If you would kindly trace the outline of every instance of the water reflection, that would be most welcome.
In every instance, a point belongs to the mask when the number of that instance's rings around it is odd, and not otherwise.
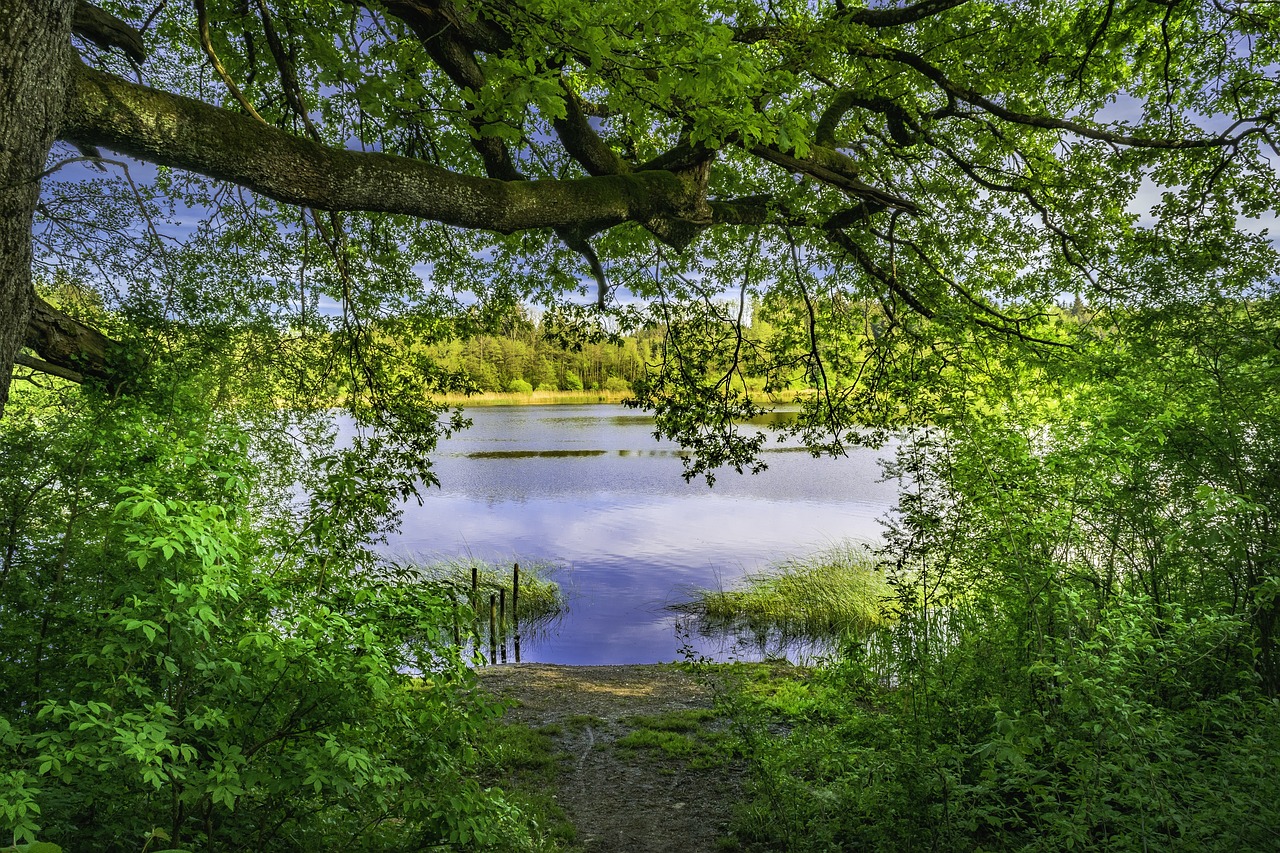
[[[714,637],[677,633],[677,616],[666,609],[693,588],[727,586],[784,558],[804,556],[848,539],[877,540],[881,530],[879,522],[896,500],[896,483],[882,482],[877,452],[855,449],[842,459],[813,459],[801,446],[770,445],[769,470],[755,476],[721,472],[712,490],[701,481],[684,482],[680,448],[652,438],[652,420],[639,415],[620,415],[617,405],[487,408],[468,411],[474,427],[442,443],[434,468],[442,486],[427,493],[422,505],[407,503],[402,531],[387,544],[393,556],[428,560],[473,557],[504,565],[533,558],[567,566],[557,578],[564,586],[569,608],[554,632],[521,638],[525,661],[589,664],[642,663],[677,659],[686,645],[693,653],[720,658],[740,652],[747,658],[767,656],[768,650],[733,650]]]

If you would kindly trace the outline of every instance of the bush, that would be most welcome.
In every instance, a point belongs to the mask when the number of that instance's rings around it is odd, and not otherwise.
[[[1221,663],[1243,639],[1242,623],[1228,616],[1190,619],[1139,597],[1118,600],[1099,615],[1078,598],[1066,597],[1056,613],[1065,635],[1027,665],[1008,670],[1016,646],[966,632],[954,648],[926,668],[892,682],[863,648],[820,672],[821,701],[808,709],[787,738],[753,737],[745,750],[753,771],[755,802],[743,810],[738,833],[776,849],[795,850],[1267,850],[1280,823],[1280,708],[1259,691],[1256,675]],[[993,691],[992,670],[1027,689]],[[890,629],[899,633],[921,629],[918,624]]]
[[[382,481],[379,458],[362,445],[342,452],[314,446],[291,462],[269,446],[253,445],[240,425],[189,402],[208,395],[196,394],[164,413],[126,402],[8,413],[0,426],[0,489],[6,550],[13,558],[0,582],[0,768],[0,831],[24,842],[38,837],[75,850],[137,849],[145,836],[175,847],[219,849],[234,843],[260,850],[415,850],[443,843],[475,849],[523,837],[519,816],[497,793],[483,790],[472,778],[474,739],[491,710],[473,690],[472,676],[443,632],[452,615],[438,596],[407,578],[370,575],[374,562],[363,542],[385,523],[393,487]]]
[[[512,393],[532,393],[534,389],[530,383],[522,379],[513,379],[508,385],[508,391]]]
[[[577,373],[571,370],[566,370],[564,381],[564,390],[571,391],[580,391],[584,390],[583,380]]]
[[[1280,364],[1270,343],[1280,305],[1268,284],[1237,300],[1225,297],[1108,315],[1105,334],[1095,325],[1078,329],[1076,354],[1062,362],[996,366],[991,375],[963,371],[936,399],[956,403],[955,412],[940,408],[905,436],[890,472],[907,483],[888,531],[897,623],[846,649],[843,661],[823,671],[827,697],[781,738],[771,737],[768,718],[741,725],[757,798],[745,812],[741,832],[772,850],[1271,850],[1280,820],[1280,605],[1274,571],[1280,547],[1278,471]]]
[[[631,388],[630,384],[625,379],[614,376],[607,377],[603,390],[615,392],[629,392]]]

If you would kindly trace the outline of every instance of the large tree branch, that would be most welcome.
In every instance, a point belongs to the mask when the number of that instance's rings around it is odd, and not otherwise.
[[[230,181],[283,202],[329,210],[354,210],[404,214],[460,227],[509,233],[536,228],[577,228],[592,232],[630,221],[668,220],[701,228],[711,222],[700,180],[665,170],[564,180],[506,181],[464,175],[406,157],[331,148],[202,102],[145,87],[81,65],[73,70],[61,138],[78,144],[99,145],[145,160]]]
[[[610,148],[591,125],[583,108],[582,101],[563,79],[561,83],[565,96],[566,117],[552,122],[557,134],[570,156],[592,175],[623,174],[630,172],[633,167]]]
[[[851,22],[876,28],[884,28],[902,26],[939,14],[948,10],[965,4],[969,0],[923,0],[915,4],[903,7],[865,8],[847,12],[841,17]]]
[[[495,53],[512,47],[512,41],[509,34],[495,23],[480,18],[468,10],[463,3],[449,0],[385,0],[380,6],[407,23],[417,32],[419,27],[444,33],[452,40],[461,42],[467,49],[487,53]],[[347,0],[368,8],[364,0]]]
[[[34,295],[23,344],[36,352],[47,365],[41,364],[29,359],[22,363],[40,371],[78,382],[87,377],[109,380],[112,374],[111,361],[119,343],[64,313],[38,297]]]
[[[104,49],[117,48],[126,53],[134,62],[141,63],[146,59],[146,49],[140,33],[126,22],[82,0],[78,0],[74,9],[72,23],[73,32],[85,38]]]
[[[486,79],[469,42],[464,40],[465,32],[460,22],[457,10],[448,10],[453,14],[446,14],[444,5],[416,0],[392,0],[386,4],[386,11],[408,26],[424,49],[436,64],[459,89],[478,93],[486,86]],[[481,116],[473,116],[469,122],[472,128],[472,146],[480,155],[487,173],[490,177],[508,181],[523,179],[507,147],[500,138],[485,133],[489,123]]]
[[[867,184],[858,177],[855,161],[837,151],[814,144],[806,158],[799,158],[771,146],[754,146],[750,152],[761,158],[794,172],[803,173],[842,190],[856,198],[913,213],[919,213],[919,207],[911,201]]]
[[[838,0],[836,4],[839,10],[834,19],[843,23],[852,23],[878,29],[904,26],[941,13],[964,4],[969,0],[927,0],[905,7],[845,9]],[[774,24],[745,27],[735,30],[733,38],[735,42],[747,44],[784,39],[787,34],[784,27]]]
[[[389,0],[386,10],[408,25],[432,59],[459,89],[479,92],[487,83],[473,50],[498,51],[510,45],[510,38],[501,28],[476,21],[463,10],[429,0]],[[603,143],[582,114],[574,93],[564,84],[568,117],[554,125],[568,152],[594,176],[622,174],[630,170]],[[470,119],[473,146],[480,155],[488,176],[505,181],[522,181],[526,179],[516,165],[506,145],[498,138],[485,133],[488,122],[480,115]],[[602,308],[609,292],[603,266],[588,239],[592,229],[559,227],[556,232],[563,242],[586,259],[597,283],[599,304]]]

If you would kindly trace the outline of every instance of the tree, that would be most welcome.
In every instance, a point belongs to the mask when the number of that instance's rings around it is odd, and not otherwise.
[[[216,216],[246,204],[227,184],[248,189],[277,228],[312,237],[328,249],[332,293],[359,332],[360,310],[437,310],[414,277],[377,275],[411,256],[433,266],[435,279],[500,297],[565,304],[593,278],[602,309],[617,283],[658,303],[662,320],[699,316],[725,333],[703,338],[738,363],[743,309],[717,303],[719,293],[782,291],[807,308],[810,332],[800,360],[821,393],[806,422],[838,431],[856,420],[906,413],[902,402],[931,372],[955,366],[955,348],[995,335],[1051,349],[1057,342],[1040,307],[1069,292],[1092,305],[1166,298],[1151,271],[1173,269],[1167,280],[1208,286],[1236,266],[1276,268],[1269,243],[1237,228],[1238,216],[1269,216],[1280,193],[1265,152],[1275,151],[1276,97],[1272,76],[1280,11],[1265,2],[1000,3],[930,0],[900,5],[663,2],[638,11],[632,2],[388,0],[199,0],[171,3],[0,0],[0,306],[0,407],[7,396],[11,364],[119,383],[123,370],[108,339],[32,294],[31,225],[71,146],[100,164],[103,148],[164,167],[157,191]],[[752,409],[735,386],[736,367],[712,376],[669,344],[663,372],[640,393],[667,432],[695,444],[706,437],[710,463],[742,464],[754,448],[730,441],[723,426]],[[834,372],[822,309],[879,302],[883,319],[855,340]],[[1148,217],[1140,198],[1144,185],[1165,190]]]

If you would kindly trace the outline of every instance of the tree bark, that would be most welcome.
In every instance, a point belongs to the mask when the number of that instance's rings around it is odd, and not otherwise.
[[[31,275],[33,215],[38,198],[40,177],[65,109],[68,74],[72,57],[70,42],[73,0],[0,0],[0,417],[7,403],[15,358],[24,344],[33,298]]]
[[[102,146],[140,159],[230,181],[283,202],[327,210],[354,210],[405,214],[460,227],[508,233],[539,228],[571,228],[593,232],[629,221],[670,220],[702,227],[711,223],[711,212],[698,181],[666,170],[559,180],[507,181],[461,174],[410,158],[329,147],[202,102],[136,84],[76,63],[61,138],[81,145]]]
[[[32,297],[26,332],[26,346],[38,353],[47,364],[84,377],[110,380],[112,376],[112,357],[118,347],[117,342],[57,309],[37,296]],[[27,366],[67,378],[72,378],[64,372],[60,373],[28,362]]]

